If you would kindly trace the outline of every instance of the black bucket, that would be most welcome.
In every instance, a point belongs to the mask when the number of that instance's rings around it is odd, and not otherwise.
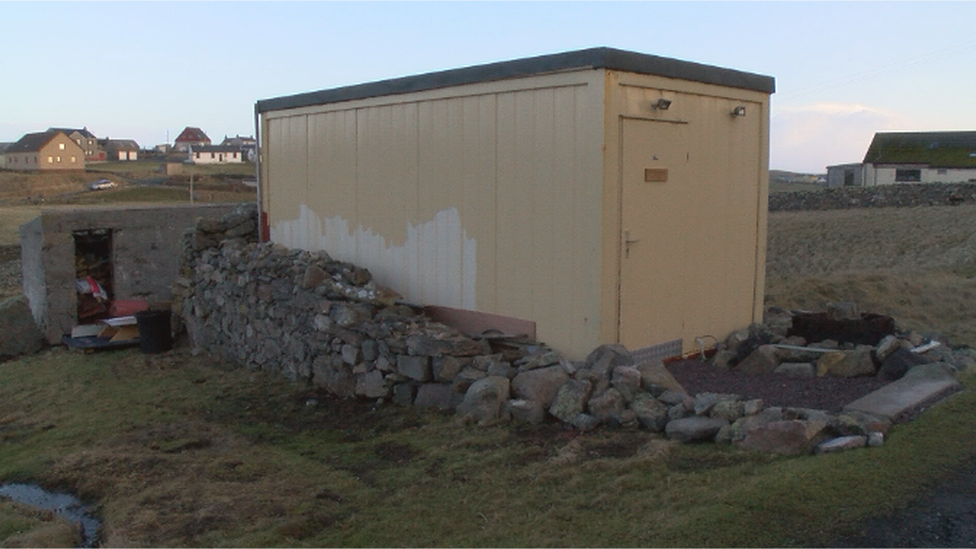
[[[141,352],[148,354],[155,354],[169,351],[173,344],[171,328],[171,310],[147,310],[135,313],[139,334]]]

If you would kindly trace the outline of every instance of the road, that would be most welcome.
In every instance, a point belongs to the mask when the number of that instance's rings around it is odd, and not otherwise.
[[[862,535],[842,539],[830,544],[829,547],[976,547],[976,455],[961,468],[951,473],[945,482],[926,492],[904,509],[890,515],[869,520]]]

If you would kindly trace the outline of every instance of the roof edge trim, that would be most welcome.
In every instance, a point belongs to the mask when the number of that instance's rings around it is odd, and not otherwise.
[[[775,93],[775,81],[773,77],[646,54],[602,47],[471,66],[292,95],[256,101],[256,109],[258,113],[438,89],[461,85],[502,80],[571,70],[594,69],[618,70],[673,78],[769,93]]]

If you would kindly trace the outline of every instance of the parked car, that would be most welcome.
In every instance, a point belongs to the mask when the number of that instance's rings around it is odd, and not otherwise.
[[[95,182],[94,182],[89,185],[89,189],[92,191],[102,190],[109,189],[116,187],[116,183],[114,181],[107,179],[101,179]]]

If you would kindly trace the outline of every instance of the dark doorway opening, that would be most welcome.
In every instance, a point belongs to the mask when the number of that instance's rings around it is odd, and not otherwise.
[[[109,305],[113,297],[112,229],[93,229],[73,232],[75,247],[75,272],[77,296],[77,316],[81,323],[108,317]]]

